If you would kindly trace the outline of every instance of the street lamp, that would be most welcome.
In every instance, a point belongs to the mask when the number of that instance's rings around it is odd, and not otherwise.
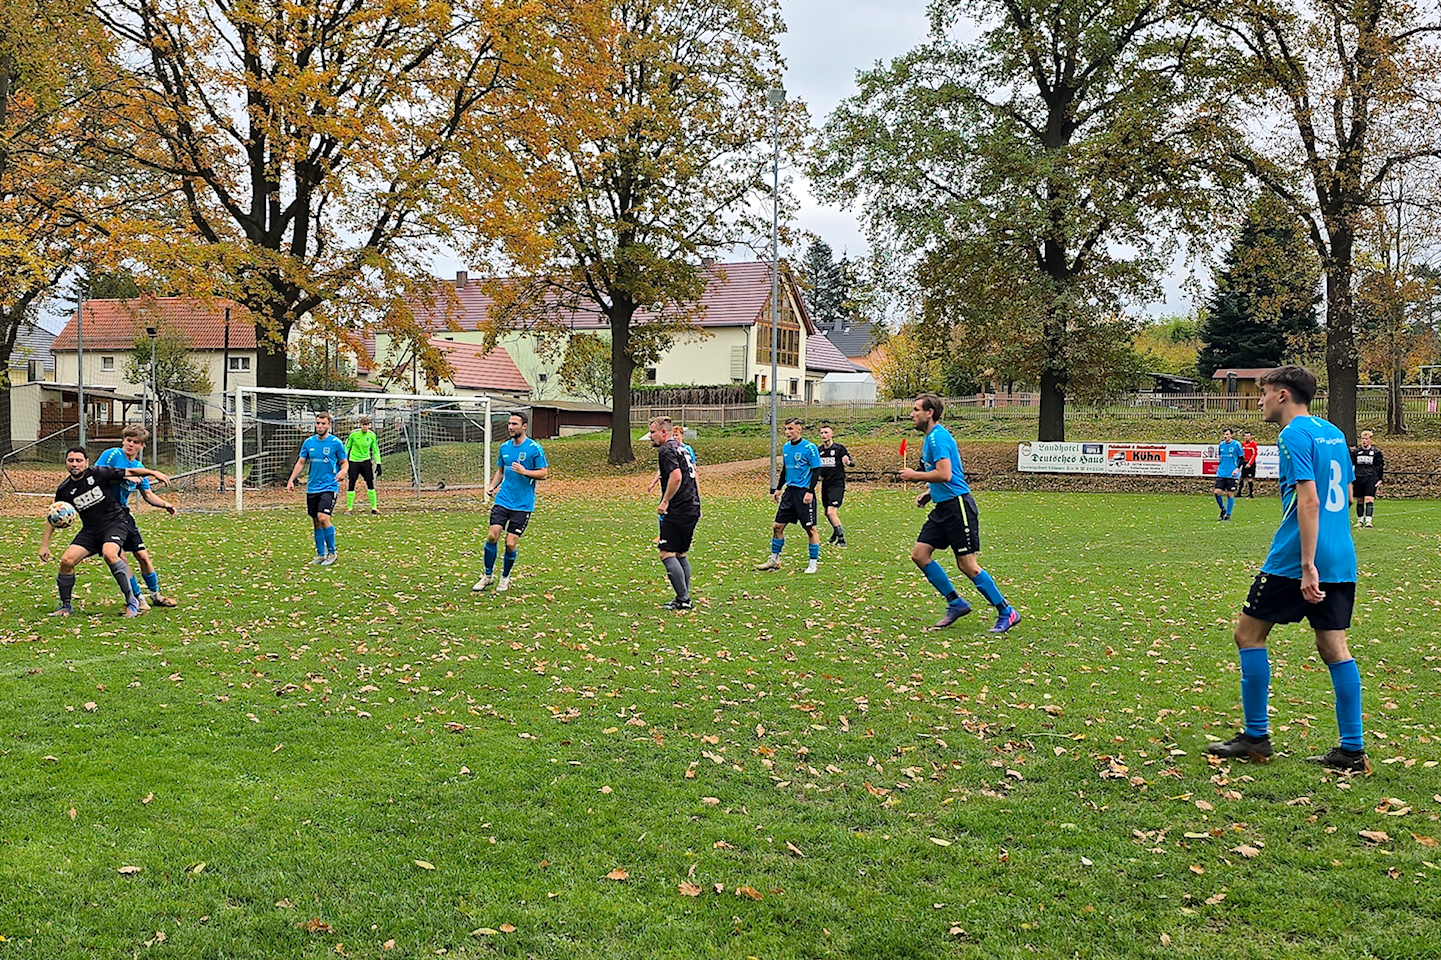
[[[787,95],[783,87],[776,86],[767,90],[767,101],[772,110],[773,128],[773,207],[771,308],[770,325],[771,352],[770,473],[772,491],[779,489],[777,461],[778,443],[778,305],[779,297],[778,254],[779,117]]]
[[[155,405],[154,416],[158,418],[158,389],[156,375],[156,354],[158,331],[157,326],[147,326],[144,331],[150,337],[152,345],[152,354],[150,366],[150,393],[147,397],[145,419],[146,426],[158,435],[158,423],[152,422],[151,399],[153,396]]]

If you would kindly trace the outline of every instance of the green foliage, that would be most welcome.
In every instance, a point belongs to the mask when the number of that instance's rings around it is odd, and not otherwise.
[[[568,339],[564,359],[556,372],[563,389],[568,393],[599,403],[610,403],[612,396],[612,373],[609,340],[593,334],[574,334]],[[632,385],[643,375],[643,366],[637,364],[632,375]]]
[[[1143,358],[1147,372],[1166,373],[1189,378],[1196,377],[1198,352],[1200,347],[1198,336],[1198,321],[1192,318],[1180,317],[1170,317],[1146,324],[1137,334],[1134,345],[1136,352]]]
[[[1225,367],[1257,368],[1279,366],[1288,355],[1288,346],[1319,330],[1316,308],[1320,300],[1319,282],[1320,270],[1316,255],[1295,216],[1273,199],[1264,198],[1253,204],[1226,254],[1198,332],[1201,343],[1194,368],[1203,382],[1208,382],[1217,369]]]
[[[358,389],[358,380],[354,374],[340,368],[339,363],[338,349],[323,340],[308,339],[297,342],[287,353],[287,387],[295,389],[353,392]]]
[[[1192,158],[1199,155],[1198,132],[1185,117],[1196,96],[1188,80],[1203,57],[1187,22],[1153,0],[1031,0],[1012,4],[942,0],[934,6],[930,41],[898,59],[859,76],[860,92],[831,115],[814,173],[824,199],[862,203],[873,244],[894,256],[924,318],[954,328],[960,354],[976,376],[990,369],[1003,380],[1040,381],[1042,439],[1064,439],[1064,397],[1118,377],[1109,338],[1116,335],[1123,305],[1153,289],[1179,232],[1213,201]],[[962,39],[961,24],[969,18],[988,25],[977,40]]]
[[[137,333],[130,353],[126,360],[123,376],[126,381],[136,384],[153,385],[156,390],[160,413],[155,422],[163,422],[169,406],[167,393],[174,391],[196,394],[209,394],[214,388],[206,368],[192,359],[189,341],[183,334],[160,328],[158,335],[153,339],[142,331]]]

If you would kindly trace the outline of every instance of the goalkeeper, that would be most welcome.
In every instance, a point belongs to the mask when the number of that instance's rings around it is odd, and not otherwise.
[[[372,431],[370,417],[362,416],[358,422],[358,427],[350,433],[345,442],[346,453],[349,464],[347,496],[345,514],[352,515],[357,481],[361,479],[365,481],[372,515],[379,515],[375,483],[381,472],[381,458],[377,435]]]

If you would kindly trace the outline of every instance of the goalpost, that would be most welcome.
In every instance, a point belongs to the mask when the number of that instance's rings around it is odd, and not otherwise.
[[[484,501],[492,454],[492,398],[488,396],[465,397],[425,394],[368,393],[237,386],[235,394],[234,429],[235,509],[244,511],[246,491],[253,494],[266,485],[282,482],[288,477],[304,439],[314,433],[314,413],[328,410],[333,417],[332,432],[343,442],[362,415],[370,417],[379,442],[386,499],[404,490],[411,498],[423,499],[425,495],[472,491]]]

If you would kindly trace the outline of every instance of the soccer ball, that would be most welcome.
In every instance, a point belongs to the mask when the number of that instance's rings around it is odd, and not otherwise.
[[[51,526],[58,529],[62,529],[71,525],[77,519],[78,514],[74,506],[67,502],[57,501],[48,508],[46,518]]]

